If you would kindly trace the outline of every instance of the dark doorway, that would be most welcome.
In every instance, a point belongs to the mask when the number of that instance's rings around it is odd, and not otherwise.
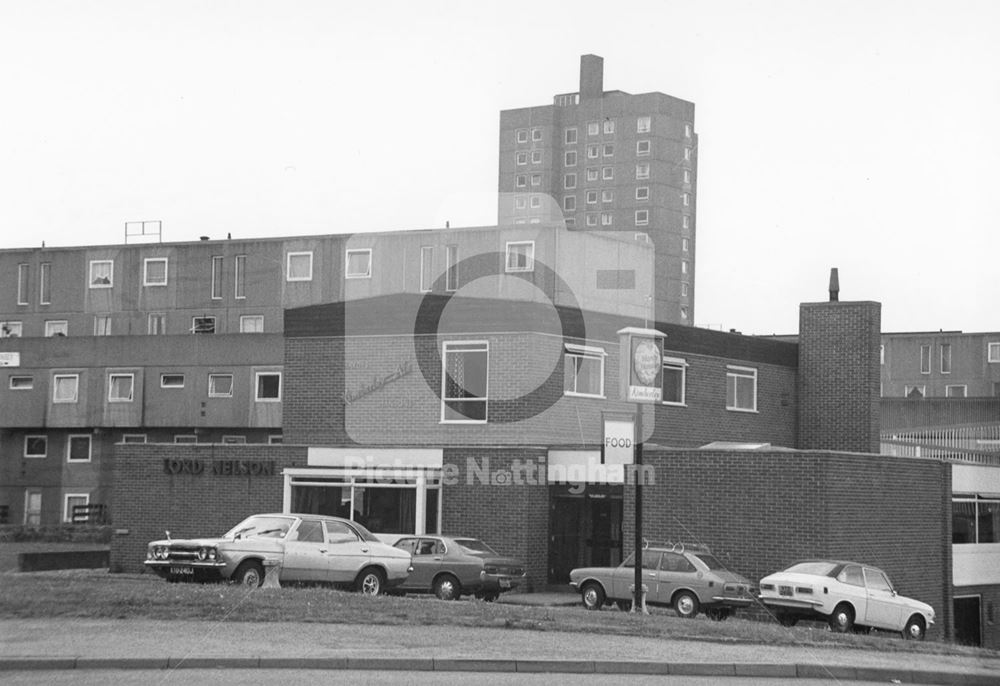
[[[982,642],[981,611],[981,596],[976,596],[954,597],[954,616],[955,638],[956,643],[972,646],[981,646]]]
[[[558,585],[568,584],[570,571],[576,567],[599,566],[617,566],[622,560],[622,516],[623,510],[621,486],[589,486],[581,493],[571,493],[577,489],[567,486],[552,486],[550,493],[550,534],[548,583]]]

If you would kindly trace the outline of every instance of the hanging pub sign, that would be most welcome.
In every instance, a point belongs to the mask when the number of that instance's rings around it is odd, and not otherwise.
[[[628,327],[618,332],[620,339],[620,372],[622,400],[640,403],[659,403],[662,399],[662,366],[664,334],[656,330]]]

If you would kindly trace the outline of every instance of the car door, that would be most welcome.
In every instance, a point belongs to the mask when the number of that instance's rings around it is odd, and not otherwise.
[[[318,520],[302,520],[296,529],[287,535],[284,542],[284,556],[280,578],[286,581],[326,581],[328,561],[325,554],[326,547],[322,522]]]
[[[670,604],[673,595],[678,588],[683,587],[697,591],[697,571],[693,564],[682,555],[675,552],[664,552],[662,558],[657,576],[658,580],[656,596],[656,602],[664,604]]]
[[[412,554],[412,564],[413,570],[407,579],[407,586],[414,589],[423,590],[429,590],[434,577],[441,568],[443,546],[439,540],[428,538],[418,538]]]
[[[902,629],[901,614],[901,608],[890,582],[882,571],[872,568],[865,567],[864,571],[867,599],[867,606],[863,622],[858,622],[873,627],[894,630]]]
[[[612,589],[609,589],[609,598],[620,600],[627,600],[633,598],[633,592],[630,590],[634,584],[635,567],[630,564],[630,557],[612,572]],[[642,550],[642,582],[647,588],[647,601],[652,600],[655,596],[658,581],[657,574],[660,558],[660,551]]]
[[[327,561],[326,568],[329,582],[338,583],[349,583],[353,582],[358,573],[370,560],[370,544],[366,541],[361,540],[355,531],[341,521],[328,520],[323,523],[326,529],[324,552]]]

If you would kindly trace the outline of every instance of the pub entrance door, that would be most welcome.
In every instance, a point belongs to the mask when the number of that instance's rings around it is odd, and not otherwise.
[[[599,566],[617,566],[622,560],[622,536],[623,486],[589,485],[580,493],[572,493],[580,487],[560,485],[550,487],[550,503],[548,583],[556,585],[568,584],[570,571],[576,567]]]

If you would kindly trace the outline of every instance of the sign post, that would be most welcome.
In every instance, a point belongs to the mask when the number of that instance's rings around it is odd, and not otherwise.
[[[620,374],[622,399],[636,403],[634,468],[633,475],[635,482],[635,516],[633,612],[645,611],[644,595],[642,587],[643,552],[643,511],[641,475],[643,439],[642,418],[644,404],[659,404],[662,398],[662,367],[664,334],[656,330],[628,327],[618,332],[620,341]]]

